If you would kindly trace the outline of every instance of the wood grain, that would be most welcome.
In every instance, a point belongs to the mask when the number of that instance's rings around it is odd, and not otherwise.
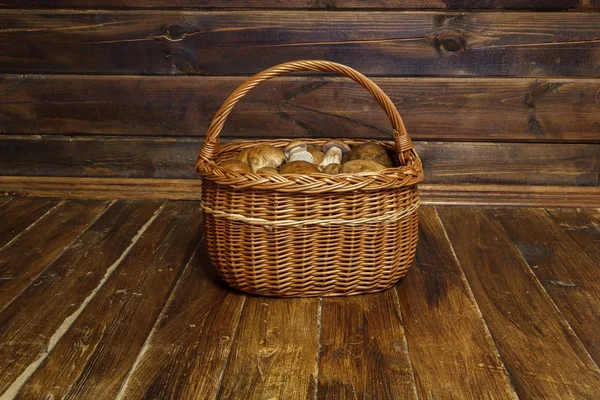
[[[297,59],[325,59],[349,65],[368,75],[423,76],[583,76],[599,76],[600,13],[563,13],[479,12],[475,13],[431,12],[371,12],[269,11],[190,12],[172,11],[32,11],[7,9],[0,12],[0,73],[19,73],[157,74],[162,75],[193,74],[211,75],[252,74],[276,64]]]
[[[0,250],[0,304],[0,309],[5,307],[30,284],[34,284],[39,274],[43,271],[79,237],[83,231],[103,213],[109,203],[105,201],[93,200],[67,200],[55,207],[42,218],[32,227]]]
[[[236,332],[244,302],[245,296],[226,288],[218,278],[209,262],[205,247],[201,245],[180,279],[166,307],[151,333],[143,351],[137,359],[134,367],[122,389],[119,398],[128,399],[136,398],[157,399],[215,399],[220,387],[221,379]]]
[[[4,0],[0,6],[19,8],[29,7],[34,8],[130,8],[134,9],[147,8],[165,8],[198,9],[233,8],[266,9],[274,8],[283,9],[287,8],[339,10],[352,9],[439,9],[510,9],[539,10],[598,9],[600,5],[596,0],[555,0],[551,2],[544,0],[523,1],[519,0],[380,0],[289,0],[285,1],[277,0],[229,0],[225,2],[217,0],[172,0],[167,3],[163,0],[128,1],[123,0]]]
[[[546,210],[556,223],[560,225],[563,230],[596,265],[600,265],[600,219],[594,220],[586,210],[576,209],[564,209],[552,208]]]
[[[600,324],[600,269],[575,243],[543,209],[529,209],[525,210],[509,209],[488,210],[488,215],[493,215],[502,225],[523,257],[532,268],[533,272],[539,280],[596,362],[600,364],[600,333],[597,328]]]
[[[156,179],[112,178],[54,177],[0,176],[0,195],[12,194],[18,196],[82,198],[111,199],[160,199],[183,200],[200,200],[201,181],[197,179]],[[501,185],[453,184],[420,184],[419,189],[422,204],[431,204],[515,206],[588,207],[595,207],[599,206],[600,187]]]
[[[534,275],[497,220],[489,217],[483,210],[462,208],[440,208],[438,211],[458,259],[510,376],[518,396],[525,398],[593,398],[600,389],[600,370]]]
[[[453,251],[435,211],[432,207],[422,207],[419,211],[419,243],[415,262],[409,274],[398,283],[397,288],[419,398],[432,399],[439,397],[462,399],[516,399],[504,366],[460,267],[453,255]]]
[[[396,294],[393,289],[381,293],[337,298],[324,298],[322,302],[319,371],[318,398],[325,399],[359,398],[388,399],[396,398],[407,399],[416,399],[415,384],[402,323],[397,306]]]
[[[318,324],[319,298],[304,299],[264,298],[249,296],[246,300],[224,375],[218,398],[227,399],[314,398],[316,387],[318,353],[319,349]]]
[[[56,199],[49,199],[42,201],[35,199],[17,198],[0,208],[0,220],[2,223],[0,226],[0,249],[8,243],[38,220],[41,217],[58,204],[60,200]]]
[[[0,75],[0,91],[3,95],[3,106],[0,110],[0,132],[8,134],[69,134],[173,136],[204,136],[214,114],[228,95],[243,81],[244,77],[189,77],[38,75]],[[600,88],[600,79],[398,78],[375,78],[376,82],[395,103],[413,139],[494,141],[507,140],[573,142],[596,142],[600,134],[598,119],[597,93]],[[363,88],[348,79],[328,77],[282,77],[258,86],[238,104],[228,120],[222,137],[301,137],[312,136],[389,138],[390,123],[382,109]]]
[[[184,138],[159,138],[79,137],[75,138],[53,137],[34,138],[24,137],[0,137],[0,169],[7,175],[101,177],[142,178],[176,178],[197,179],[193,168],[203,140]],[[416,142],[415,146],[423,162],[425,174],[425,183],[523,184],[531,185],[597,186],[600,166],[600,144],[488,143],[460,142]]]
[[[118,273],[114,273],[95,295],[84,310],[63,335],[43,363],[25,384],[17,398],[40,398],[55,397],[102,399],[114,398],[133,364],[180,274],[198,243],[201,235],[199,205],[195,203],[168,203],[120,265]]]
[[[162,203],[154,201],[120,201],[113,205],[93,224],[58,258],[26,289],[5,309],[0,314],[0,358],[0,393],[4,393],[29,365],[52,346],[53,336],[85,303],[105,278],[113,272],[114,264]],[[37,200],[41,205],[45,202]]]

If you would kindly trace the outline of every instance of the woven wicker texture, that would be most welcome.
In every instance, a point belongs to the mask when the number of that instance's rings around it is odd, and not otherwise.
[[[296,61],[272,67],[248,79],[228,97],[213,119],[195,168],[203,179],[202,194],[206,244],[212,263],[219,274],[229,285],[242,291],[270,296],[290,296],[299,297],[349,295],[379,291],[391,287],[405,274],[413,260],[417,244],[419,198],[416,184],[423,179],[422,164],[412,145],[399,114],[390,99],[369,79],[349,67],[326,61]],[[394,155],[394,167],[382,171],[356,174],[264,175],[235,172],[218,166],[219,162],[232,157],[242,150],[264,142],[283,149],[290,140],[242,141],[220,146],[219,135],[229,114],[240,99],[261,82],[286,73],[306,70],[333,72],[353,79],[367,89],[384,109],[392,125],[394,144],[370,140],[342,139],[351,146],[366,142],[378,143]],[[324,144],[326,139],[302,139],[308,144]]]

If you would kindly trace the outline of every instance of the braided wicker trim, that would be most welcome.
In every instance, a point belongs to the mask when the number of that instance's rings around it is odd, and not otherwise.
[[[292,220],[279,219],[277,220],[268,220],[260,218],[248,217],[240,214],[232,213],[228,213],[212,209],[202,203],[201,205],[202,209],[205,213],[210,214],[218,218],[224,218],[235,221],[240,221],[252,225],[275,226],[289,227],[294,226],[317,225],[362,225],[371,223],[388,222],[394,222],[405,218],[413,214],[419,207],[421,201],[417,198],[414,203],[397,211],[385,213],[381,215],[370,217],[350,219],[326,219]]]

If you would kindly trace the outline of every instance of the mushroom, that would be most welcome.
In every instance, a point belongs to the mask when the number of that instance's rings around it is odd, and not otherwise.
[[[278,174],[278,170],[272,167],[264,167],[260,169],[255,172],[260,175]]]
[[[343,162],[355,160],[370,160],[382,165],[383,166],[389,168],[393,167],[392,161],[389,155],[385,149],[381,146],[377,144],[373,143],[363,143],[353,147],[346,157],[342,160]]]
[[[249,151],[248,156],[248,162],[253,172],[255,172],[264,167],[268,167],[277,168],[285,161],[285,157],[284,153],[272,146],[265,144],[253,148]]]
[[[322,161],[319,165],[323,168],[330,164],[341,164],[342,160],[342,157],[350,151],[349,146],[343,142],[339,140],[330,140],[323,145],[323,151],[326,152],[324,157]]]
[[[307,145],[307,150],[313,157],[313,163],[316,165],[320,165],[325,155],[324,153],[319,146],[313,145],[309,145],[308,147]]]
[[[285,157],[289,159],[292,153],[296,151],[301,151],[299,150],[306,151],[307,149],[307,144],[299,140],[295,140],[291,142],[285,147],[284,152]]]
[[[349,173],[372,172],[378,172],[387,168],[371,160],[362,160],[358,159],[360,160],[355,160],[349,161],[341,165],[341,173]]]
[[[234,158],[244,163],[248,164],[248,153],[253,149],[251,148],[246,148],[236,155]]]
[[[301,161],[305,161],[310,163],[314,163],[314,159],[312,155],[312,154],[305,150],[299,150],[293,149],[289,157],[288,162]]]
[[[341,165],[336,163],[332,163],[323,168],[323,173],[334,175],[339,174],[341,171]]]
[[[320,173],[319,169],[311,163],[304,161],[292,161],[294,162],[289,162],[283,165],[280,169],[280,174],[294,174],[305,175],[315,173]]]
[[[218,164],[220,167],[228,169],[232,171],[239,172],[248,172],[248,173],[252,172],[252,171],[249,166],[245,163],[237,159],[228,159],[223,161]]]

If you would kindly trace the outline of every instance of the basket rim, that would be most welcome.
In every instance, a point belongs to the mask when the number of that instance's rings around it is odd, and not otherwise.
[[[424,176],[421,160],[414,149],[410,149],[408,164],[390,168],[377,172],[347,173],[332,175],[324,173],[316,173],[308,175],[293,174],[277,175],[261,175],[251,172],[237,172],[217,165],[218,160],[236,152],[261,144],[270,144],[276,147],[283,147],[293,140],[301,140],[309,144],[322,144],[331,139],[325,138],[292,138],[288,139],[244,140],[233,141],[221,146],[213,159],[200,163],[195,171],[204,179],[234,189],[267,190],[286,192],[320,193],[329,192],[370,191],[389,189],[397,189],[415,185],[423,180]],[[342,139],[341,140],[351,145],[363,143],[376,143],[389,150],[397,157],[393,143],[371,139]]]

